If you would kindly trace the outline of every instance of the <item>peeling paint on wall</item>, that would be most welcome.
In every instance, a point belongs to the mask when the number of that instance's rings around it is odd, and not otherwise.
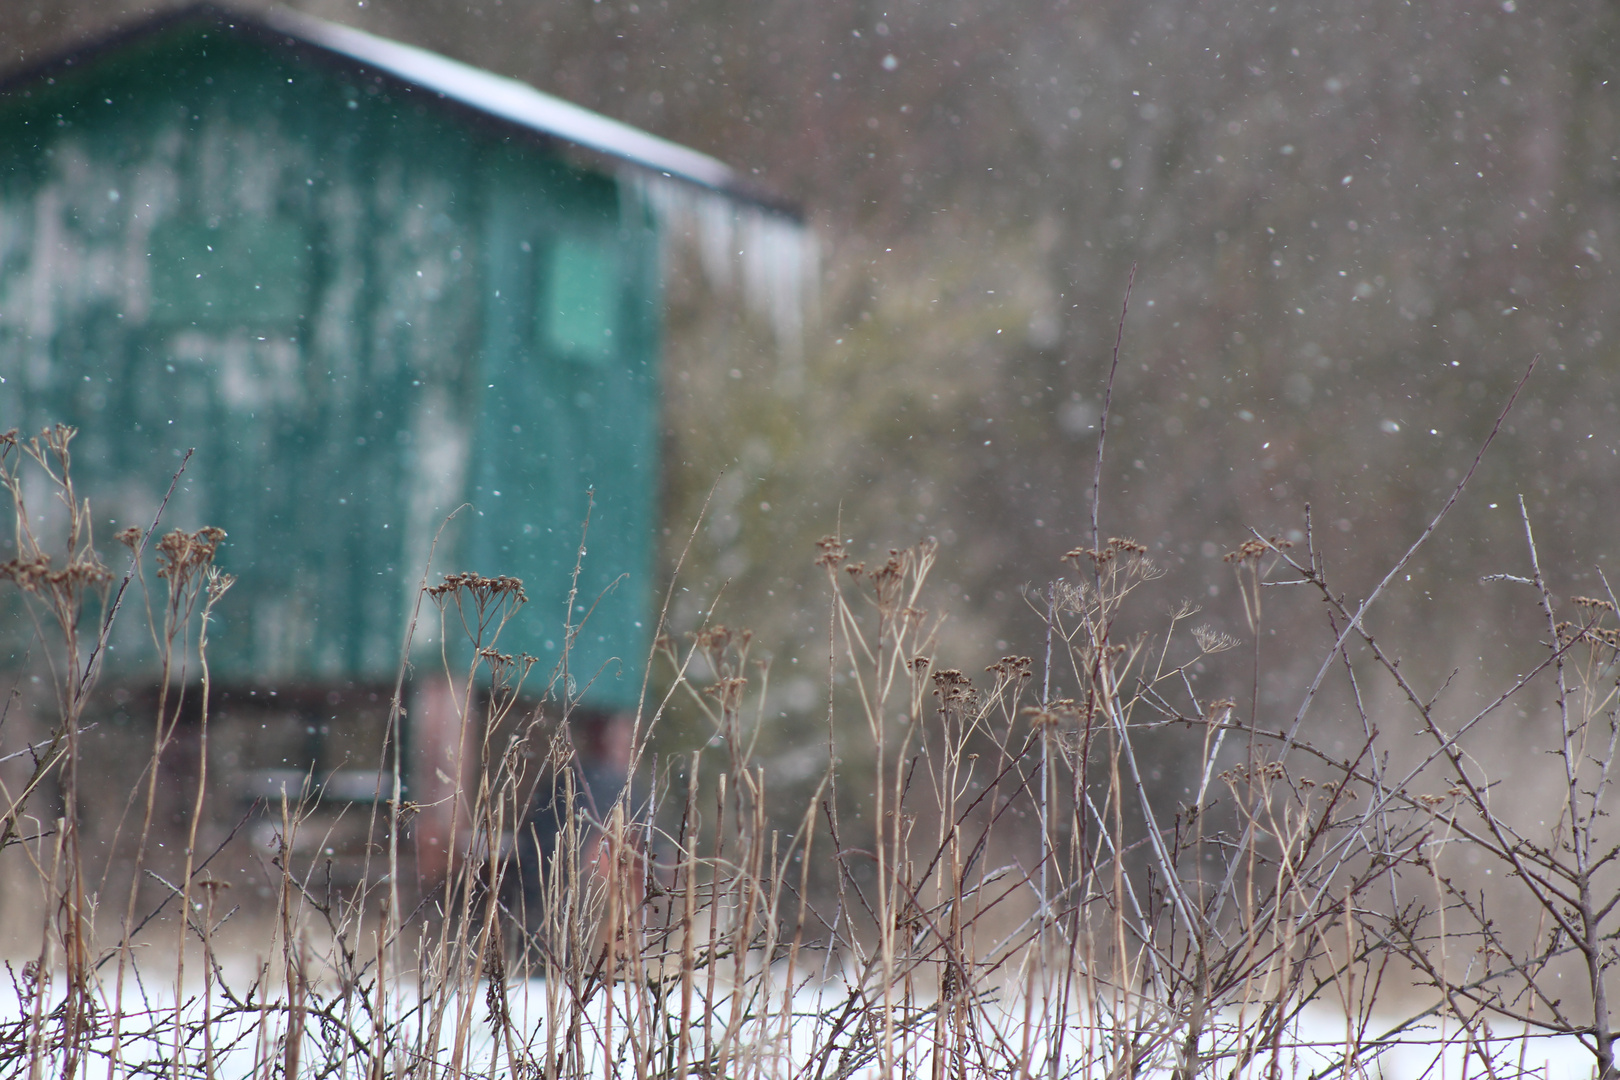
[[[368,72],[324,64],[259,38],[198,24],[137,41],[51,84],[11,89],[0,101],[0,425],[29,431],[60,420],[81,426],[76,462],[104,539],[121,526],[148,522],[186,446],[198,449],[165,520],[171,528],[218,524],[230,533],[219,562],[240,578],[211,633],[215,677],[242,680],[391,678],[403,630],[432,537],[457,505],[471,503],[446,530],[435,568],[523,576],[532,603],[503,639],[502,651],[533,653],[547,672],[560,654],[565,604],[589,488],[596,498],[582,597],[602,600],[572,662],[577,671],[623,673],[596,681],[597,703],[614,708],[635,701],[648,640],[657,471],[658,266],[654,217],[640,189],[568,163],[536,139],[518,139]],[[135,670],[152,658],[140,620],[127,621],[112,664]]]

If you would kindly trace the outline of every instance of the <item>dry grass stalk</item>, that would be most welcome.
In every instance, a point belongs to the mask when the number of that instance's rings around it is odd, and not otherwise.
[[[500,652],[501,631],[525,597],[520,581],[453,573],[420,593],[440,614],[443,669],[456,709],[455,776],[468,778],[444,806],[455,851],[446,877],[410,903],[401,838],[429,808],[408,803],[400,766],[403,672],[389,718],[364,873],[352,887],[335,887],[305,842],[325,839],[314,787],[285,792],[268,811],[274,834],[269,944],[250,976],[232,975],[220,930],[238,909],[198,848],[209,787],[208,617],[230,584],[214,566],[219,530],[162,535],[147,621],[163,661],[148,759],[113,847],[135,870],[121,906],[105,904],[78,826],[78,735],[110,619],[89,647],[78,636],[88,610],[117,607],[71,478],[70,430],[0,444],[0,480],[14,504],[16,557],[2,567],[45,641],[58,721],[20,784],[5,788],[0,855],[41,887],[43,930],[0,1028],[0,1075],[430,1077],[798,1077],[1140,1076],[1373,1075],[1390,1048],[1439,1033],[1480,1072],[1522,1075],[1500,1032],[1506,1024],[1582,1039],[1598,1075],[1616,1076],[1609,982],[1620,870],[1603,818],[1620,724],[1620,633],[1613,594],[1555,601],[1526,515],[1527,576],[1549,631],[1546,660],[1474,713],[1453,715],[1444,692],[1424,694],[1368,629],[1368,613],[1394,574],[1356,605],[1330,587],[1306,512],[1303,552],[1255,534],[1231,553],[1254,650],[1249,677],[1257,689],[1266,587],[1296,582],[1329,611],[1324,662],[1292,714],[1199,696],[1192,670],[1238,645],[1179,605],[1154,637],[1120,630],[1157,568],[1143,544],[1098,534],[1066,555],[1074,570],[1030,598],[1047,640],[1042,658],[1004,656],[977,679],[939,662],[926,582],[939,552],[931,541],[858,564],[836,536],[819,545],[829,591],[829,712],[853,710],[862,745],[844,739],[806,803],[782,817],[757,754],[770,686],[749,634],[714,624],[657,636],[655,694],[634,721],[637,780],[599,806],[569,733],[581,692],[565,661],[536,692],[532,657]],[[1545,685],[1560,791],[1545,826],[1514,810],[1473,750],[1483,722]],[[154,905],[147,890],[165,758],[195,695],[202,753],[176,874]],[[1367,662],[1406,704],[1429,748],[1398,756],[1364,703]],[[1337,669],[1360,738],[1344,753],[1312,743],[1305,719]],[[1146,765],[1148,741],[1173,736],[1197,746],[1186,802],[1170,798]],[[706,745],[655,758],[650,749],[676,710],[701,722]],[[177,936],[165,982],[144,956],[147,925],[166,916]],[[48,528],[29,503],[25,470],[37,470],[61,506]],[[1463,849],[1503,870],[1487,893],[1455,870]],[[1504,927],[1491,907],[1516,900],[1537,912],[1535,927]],[[136,582],[153,528],[128,535]],[[534,791],[550,792],[555,830],[542,834]],[[1395,568],[1406,565],[1461,493],[1468,477]],[[49,787],[61,804],[53,826],[32,810]],[[1329,1046],[1307,1033],[1334,1016]],[[1585,992],[1554,992],[1554,979],[1571,976]]]

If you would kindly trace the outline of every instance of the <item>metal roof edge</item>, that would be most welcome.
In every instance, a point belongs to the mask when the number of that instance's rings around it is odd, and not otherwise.
[[[718,159],[543,92],[515,78],[497,74],[428,50],[282,7],[254,12],[204,0],[114,28],[109,34],[0,77],[0,93],[61,71],[80,68],[100,55],[145,36],[197,19],[288,40],[385,74],[477,112],[653,173],[688,182],[802,222],[802,210],[749,182]]]
[[[587,148],[708,187],[725,190],[737,184],[734,170],[716,159],[543,92],[519,80],[484,70],[435,52],[277,6],[266,11],[255,21],[297,40],[333,52],[502,119]]]

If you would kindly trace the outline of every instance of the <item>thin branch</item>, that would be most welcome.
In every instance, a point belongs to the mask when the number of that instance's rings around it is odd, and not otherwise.
[[[1516,403],[1518,397],[1540,360],[1540,354],[1536,354],[1526,368],[1466,472],[1457,484],[1441,509],[1395,565],[1361,603],[1330,649],[1305,693],[1288,734],[1288,744],[1292,743],[1338,654],[1349,636],[1358,631],[1366,612],[1433,534],[1460,498]]]
[[[1091,505],[1091,530],[1093,551],[1100,548],[1099,504],[1101,479],[1108,419],[1124,334],[1130,296],[1134,282],[1137,266],[1133,263],[1129,271],[1117,329],[1111,364],[1106,384],[1102,411],[1099,421],[1099,433],[1095,458]]]

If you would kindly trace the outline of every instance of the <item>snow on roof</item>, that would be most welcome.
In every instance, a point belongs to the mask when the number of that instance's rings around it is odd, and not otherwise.
[[[556,138],[658,172],[757,201],[730,167],[714,158],[542,92],[518,80],[489,72],[418,47],[412,46],[284,8],[274,8],[258,16],[267,27],[311,46],[330,51],[494,116]]]
[[[660,220],[665,244],[673,234],[695,244],[705,276],[722,289],[740,285],[748,306],[768,319],[790,368],[801,358],[806,321],[816,304],[820,277],[818,245],[798,209],[754,185],[719,160],[539,91],[520,81],[494,74],[425,50],[283,8],[248,13],[213,0],[204,0],[142,21],[42,64],[0,75],[0,93],[86,62],[133,39],[198,16],[332,54],[499,119],[606,156],[632,167],[627,178],[649,201]]]

